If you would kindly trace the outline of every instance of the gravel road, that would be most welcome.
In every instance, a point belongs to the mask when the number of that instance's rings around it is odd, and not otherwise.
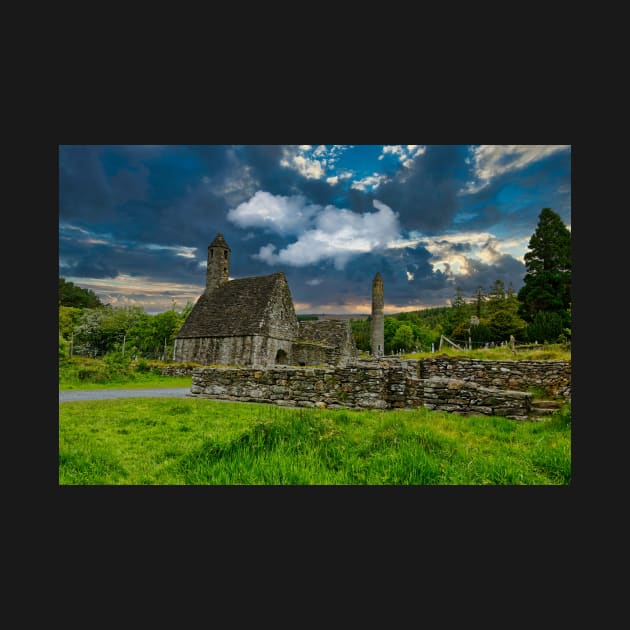
[[[179,398],[187,396],[190,392],[190,386],[183,388],[165,388],[143,389],[129,389],[75,390],[59,391],[59,403],[66,402],[86,400],[104,400],[120,398],[149,397],[172,397]]]

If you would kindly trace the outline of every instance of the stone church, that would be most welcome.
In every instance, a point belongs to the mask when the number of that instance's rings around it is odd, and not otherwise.
[[[343,366],[356,361],[358,354],[349,322],[344,320],[298,321],[286,277],[283,272],[230,280],[229,275],[230,248],[220,232],[208,248],[208,253],[205,291],[198,299],[175,340],[174,362],[194,362],[206,365],[227,365],[271,367],[279,364]]]

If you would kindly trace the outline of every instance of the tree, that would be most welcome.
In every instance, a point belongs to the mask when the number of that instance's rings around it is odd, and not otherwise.
[[[487,298],[483,291],[482,287],[479,285],[473,295],[475,302],[475,313],[479,320],[482,316],[482,310],[483,312],[482,306]]]
[[[367,319],[361,320],[351,320],[350,323],[356,346],[359,351],[371,351],[371,315]]]
[[[523,337],[526,326],[525,322],[514,313],[507,310],[500,310],[493,314],[489,321],[488,325],[494,341],[507,341],[510,335],[514,335],[517,339]]]
[[[71,282],[67,282],[63,277],[59,277],[58,284],[58,296],[59,306],[75,307],[80,308],[95,308],[104,306],[93,290],[88,289],[84,289]]]
[[[67,340],[71,338],[77,327],[81,322],[83,314],[83,309],[75,307],[59,306],[58,311],[58,322],[59,334]]]
[[[524,280],[524,285],[517,294],[520,304],[519,315],[528,322],[532,322],[537,313],[542,311],[558,313],[566,324],[566,312],[571,306],[571,234],[558,214],[549,208],[542,208],[537,227],[529,242],[529,250],[524,257],[527,271]]]
[[[563,319],[557,312],[551,312],[539,311],[534,317],[527,327],[527,336],[530,341],[536,341],[540,343],[554,343],[560,341],[564,335]]]
[[[401,350],[405,352],[411,352],[414,347],[414,332],[411,326],[406,323],[402,323],[397,329],[392,339],[391,344],[392,350],[395,351]]]
[[[456,289],[456,294],[453,300],[448,316],[448,321],[446,322],[446,331],[448,335],[457,336],[463,329],[468,330],[470,323],[470,315],[474,312],[465,301],[462,290],[459,286]]]

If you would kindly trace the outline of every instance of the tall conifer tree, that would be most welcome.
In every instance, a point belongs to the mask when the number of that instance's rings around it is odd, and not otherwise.
[[[527,270],[524,279],[524,285],[517,294],[521,304],[519,315],[530,323],[538,312],[554,312],[559,314],[565,322],[570,322],[571,294],[571,234],[558,214],[550,208],[542,208],[537,227],[529,242],[529,250],[524,257]]]

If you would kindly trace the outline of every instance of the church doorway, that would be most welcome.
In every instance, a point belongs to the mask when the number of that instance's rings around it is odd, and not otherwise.
[[[287,353],[283,350],[279,349],[276,354],[275,363],[278,364],[284,365],[288,364],[288,357]]]

